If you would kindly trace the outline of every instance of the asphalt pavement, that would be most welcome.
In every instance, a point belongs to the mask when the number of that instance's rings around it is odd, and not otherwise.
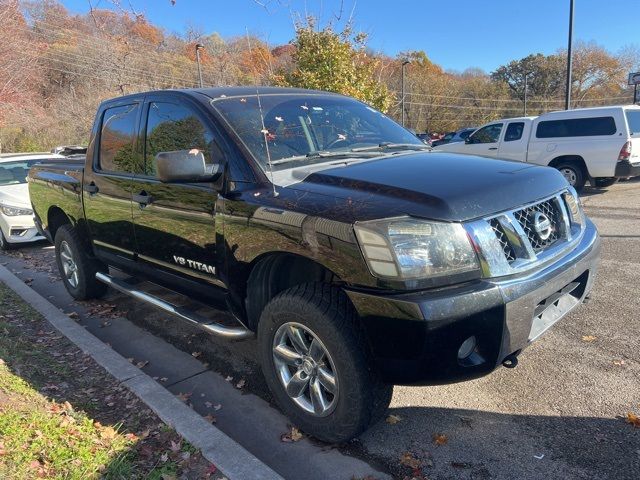
[[[603,238],[602,263],[589,303],[571,313],[522,354],[517,369],[500,369],[488,376],[474,381],[438,387],[396,387],[389,413],[400,418],[395,425],[382,421],[353,442],[340,446],[330,446],[308,439],[292,443],[282,442],[280,437],[288,428],[286,419],[269,404],[271,400],[256,363],[254,341],[230,343],[210,337],[151,308],[113,292],[99,302],[73,302],[58,281],[51,248],[42,243],[0,256],[0,262],[67,313],[78,312],[81,324],[134,362],[150,362],[142,368],[175,394],[182,394],[203,415],[219,404],[218,427],[286,478],[384,478],[386,474],[401,478],[412,473],[407,465],[420,465],[427,478],[497,479],[584,478],[640,479],[640,429],[626,422],[628,411],[640,415],[640,297],[637,292],[640,281],[640,178],[601,190],[586,188],[582,198],[587,214],[594,220]]]

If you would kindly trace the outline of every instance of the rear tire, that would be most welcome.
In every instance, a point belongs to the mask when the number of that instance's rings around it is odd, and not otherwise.
[[[267,383],[281,410],[303,431],[325,442],[344,442],[358,435],[383,416],[391,400],[394,386],[382,383],[373,369],[373,361],[354,310],[345,294],[339,289],[323,283],[308,283],[286,290],[270,301],[262,312],[258,326],[258,341],[262,369]],[[286,379],[296,393],[289,394],[285,385]]]
[[[593,186],[597,188],[606,188],[611,186],[616,183],[617,183],[618,179],[614,177],[610,178],[604,177],[594,178],[594,184]]]
[[[5,251],[9,250],[13,248],[12,244],[8,242],[1,229],[0,230],[0,250]]]
[[[570,161],[562,161],[553,166],[560,171],[567,180],[570,185],[574,187],[576,191],[581,191],[585,184],[587,177],[583,167],[577,162],[569,160]]]
[[[107,266],[87,254],[86,247],[78,233],[71,225],[67,224],[58,228],[55,237],[55,248],[56,262],[65,287],[72,297],[77,300],[86,300],[101,297],[107,291],[107,286],[95,278],[96,272],[108,272]]]

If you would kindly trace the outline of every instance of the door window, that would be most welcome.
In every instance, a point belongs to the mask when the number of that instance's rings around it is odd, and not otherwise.
[[[222,151],[211,133],[194,112],[187,107],[175,104],[159,102],[151,102],[149,107],[146,131],[146,151],[145,174],[151,176],[155,176],[155,158],[158,153],[185,150],[200,150],[204,155],[206,164],[211,165],[215,163],[221,163],[223,155]]]
[[[99,156],[98,165],[100,170],[109,172],[126,173],[137,173],[141,171],[141,160],[135,149],[135,142],[139,105],[133,104],[108,108],[104,110],[100,137]]]
[[[504,141],[507,142],[521,140],[524,128],[524,122],[513,122],[508,125],[506,130],[505,135]]]
[[[494,143],[498,142],[502,128],[503,124],[498,122],[497,124],[492,124],[482,128],[469,137],[470,140],[469,143],[476,144],[490,143]]]

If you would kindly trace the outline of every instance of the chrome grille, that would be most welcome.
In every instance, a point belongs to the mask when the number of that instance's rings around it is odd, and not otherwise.
[[[554,198],[514,212],[513,215],[523,229],[532,248],[537,253],[554,244],[560,237],[560,225],[562,218],[557,202]],[[536,231],[533,224],[535,212],[539,212],[543,214],[550,220],[551,226],[551,233],[548,238],[542,239]]]
[[[514,249],[508,241],[506,234],[502,226],[498,220],[494,218],[490,220],[490,224],[500,244],[505,256],[508,262],[512,262],[516,260],[516,255]]]

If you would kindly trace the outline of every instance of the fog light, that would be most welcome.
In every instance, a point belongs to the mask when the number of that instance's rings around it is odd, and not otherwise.
[[[461,345],[458,351],[458,360],[462,360],[470,356],[474,351],[476,347],[477,343],[475,336],[471,336],[464,341]]]

